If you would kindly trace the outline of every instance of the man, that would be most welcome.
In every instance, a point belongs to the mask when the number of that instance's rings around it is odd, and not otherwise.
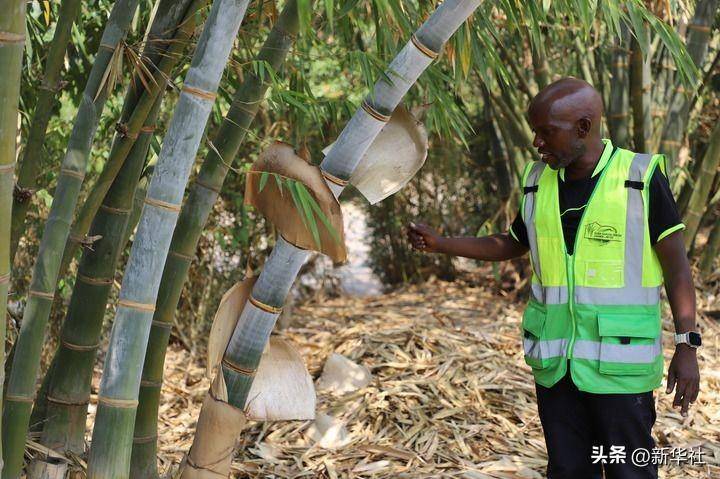
[[[538,406],[548,452],[547,476],[552,479],[602,478],[602,467],[608,479],[657,478],[657,464],[634,465],[631,456],[636,448],[651,451],[655,444],[650,432],[656,419],[653,390],[662,383],[663,370],[659,289],[664,282],[677,333],[693,333],[676,337],[675,352],[669,366],[666,394],[677,388],[673,404],[686,417],[689,405],[696,400],[700,386],[696,349],[700,342],[695,323],[695,294],[681,232],[684,228],[670,191],[662,155],[640,155],[613,145],[601,136],[602,99],[596,90],[584,81],[567,77],[546,87],[531,102],[528,113],[541,161],[529,164],[524,173],[522,206],[508,233],[479,237],[448,238],[425,225],[410,224],[407,237],[415,249],[490,261],[513,259],[529,252],[533,272],[531,297],[522,319],[525,361],[533,368]]]

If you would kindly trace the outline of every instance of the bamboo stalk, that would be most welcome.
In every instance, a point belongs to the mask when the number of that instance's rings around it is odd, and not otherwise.
[[[41,171],[43,158],[43,148],[47,127],[52,114],[55,99],[60,88],[60,75],[67,46],[70,40],[71,29],[79,13],[81,4],[81,0],[62,0],[53,38],[49,46],[42,79],[37,96],[37,100],[31,121],[22,158],[18,168],[16,185],[17,193],[13,196],[10,256],[12,264],[19,240],[23,233],[26,213],[29,206],[32,195],[38,187],[37,178]]]
[[[3,14],[0,18],[0,64],[4,70],[0,78],[0,224],[0,343],[5,344],[7,302],[10,279],[10,251],[11,233],[10,226],[13,185],[13,174],[15,169],[18,114],[23,53],[25,41],[25,16],[26,4],[25,0],[15,0],[4,5]],[[4,374],[4,346],[0,351],[0,377]],[[0,450],[9,445],[0,440]],[[3,471],[3,462],[0,457],[0,471]],[[2,407],[2,398],[0,398],[0,407]]]
[[[89,458],[88,479],[123,479],[129,476],[133,432],[143,363],[164,262],[178,215],[185,187],[203,132],[198,126],[207,123],[221,76],[228,59],[236,35],[248,4],[248,0],[215,0],[199,41],[153,175],[121,288],[98,398],[98,406]]]
[[[167,50],[157,49],[150,43],[150,48],[146,47],[143,55],[152,66],[148,68],[153,74],[153,80],[148,82],[148,90],[136,74],[127,92],[120,121],[124,131],[115,135],[109,156],[100,175],[88,195],[74,221],[69,239],[66,243],[60,270],[60,278],[65,275],[82,239],[86,236],[92,221],[102,201],[133,146],[147,118],[156,98],[164,94],[170,74],[182,58],[182,53],[194,30],[195,24],[192,20],[197,12],[207,4],[208,0],[162,0],[155,16],[160,19],[149,35],[150,42],[158,43],[168,43]]]
[[[49,380],[47,399],[47,411],[40,443],[56,451],[67,451],[77,454],[84,454],[84,440],[87,410],[94,364],[102,330],[102,326],[108,298],[112,288],[118,259],[125,246],[127,224],[132,210],[135,190],[145,162],[153,132],[148,128],[142,132],[107,195],[93,222],[90,233],[101,238],[93,244],[93,248],[84,250],[67,314],[60,335],[60,345],[53,362],[63,366],[57,368]],[[48,464],[38,460],[28,477],[34,479],[42,478]],[[158,115],[162,98],[158,96],[148,120],[154,122]]]
[[[219,194],[229,169],[228,165],[233,162],[269,86],[268,78],[260,78],[251,70],[244,73],[244,82],[237,91],[230,109],[220,128],[215,142],[190,189],[189,195],[181,211],[165,263],[147,349],[140,388],[140,399],[135,425],[131,470],[131,477],[157,477],[157,421],[165,354],[171,331],[173,318],[200,236]],[[269,63],[277,71],[282,64],[298,31],[299,23],[296,0],[289,0],[283,9],[258,55],[257,60]]]
[[[630,103],[632,107],[633,125],[633,144],[636,151],[643,152],[647,151],[647,141],[651,133],[650,96],[650,78],[649,61],[645,59],[639,43],[637,39],[633,37],[631,44],[630,67]],[[643,32],[637,32],[638,36]],[[651,56],[648,51],[648,58]]]
[[[666,156],[668,160],[668,169],[671,173],[676,170],[672,167],[677,165],[678,155],[686,135],[692,106],[698,90],[688,93],[677,78],[673,86],[674,90],[669,103],[660,141],[660,149]],[[688,27],[686,38],[686,49],[694,64],[700,69],[705,62],[708,49],[708,44],[711,38],[711,28],[716,14],[720,6],[720,0],[699,0],[696,5],[694,15]]]
[[[169,55],[164,51],[173,41],[183,46],[188,39],[185,33],[175,32],[179,27],[191,32],[194,27],[194,17],[198,7],[189,6],[192,0],[184,0],[179,2],[175,0],[162,0],[158,5],[151,23],[141,57],[143,62],[153,65],[159,62],[161,58]],[[36,429],[41,431],[46,417],[47,404],[46,400],[49,383],[54,371],[55,362],[57,357],[56,353],[49,369],[44,378],[34,404],[30,422],[32,430]],[[154,106],[138,134],[137,141],[147,139],[147,145],[142,144],[136,148],[137,143],[134,139],[128,158],[134,155],[140,155],[145,159],[152,134],[146,130],[155,126],[158,106]],[[121,115],[121,123],[130,116],[131,111],[137,104],[144,87],[139,77],[135,75],[130,86],[127,91]],[[60,277],[64,275],[67,264],[61,264]],[[116,246],[122,249],[128,240],[124,240]],[[158,98],[162,98],[164,93],[162,90],[155,99],[157,105]],[[66,245],[77,245],[71,239]],[[63,260],[68,259],[72,255],[64,255]],[[180,56],[176,54],[170,56],[175,58]],[[142,168],[143,164],[139,164],[138,168]],[[87,318],[91,323],[94,319]]]
[[[25,441],[45,330],[56,287],[57,275],[61,259],[58,253],[65,244],[69,231],[69,227],[84,177],[93,137],[106,99],[110,92],[106,75],[112,58],[131,23],[138,0],[118,0],[114,6],[100,42],[100,46],[86,85],[70,138],[67,151],[62,163],[56,189],[33,272],[28,299],[19,335],[5,399],[6,403],[3,413],[3,435],[5,468],[2,475],[3,479],[13,479],[18,477],[22,466]]]
[[[700,171],[695,180],[692,192],[689,198],[687,209],[684,214],[684,222],[686,226],[684,233],[684,238],[686,247],[689,251],[699,228],[701,220],[707,206],[711,188],[720,162],[720,123],[717,123],[711,134],[707,150],[703,156]]]
[[[720,250],[720,221],[716,221],[711,230],[707,243],[703,249],[703,252],[700,260],[699,267],[702,277],[707,278],[713,270],[714,263]]]
[[[621,23],[620,37],[616,39],[612,52],[610,70],[611,74],[610,91],[610,98],[608,112],[608,125],[613,143],[619,145],[627,145],[629,138],[629,101],[628,48],[630,40],[630,33],[628,27]]]
[[[376,82],[373,92],[365,98],[363,107],[357,110],[320,166],[321,170],[340,180],[349,179],[365,152],[405,94],[436,56],[431,53],[441,51],[443,45],[480,4],[480,0],[445,0],[426,21],[391,63],[387,72],[391,82],[382,78]],[[280,237],[252,291],[251,301],[247,301],[223,358],[220,374],[226,385],[228,404],[240,411],[245,408],[253,376],[286,296],[309,252],[293,246]],[[228,472],[233,443],[215,445],[226,455],[219,457],[202,457],[203,444],[196,441],[191,448],[182,479],[218,476],[211,470],[219,466],[223,474]],[[214,409],[203,407],[198,423],[204,422]],[[337,197],[344,187],[334,182],[327,182]],[[203,431],[199,428],[196,439],[202,437]]]

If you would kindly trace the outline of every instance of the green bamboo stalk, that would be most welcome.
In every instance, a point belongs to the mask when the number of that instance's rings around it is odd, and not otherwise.
[[[164,263],[180,208],[184,191],[194,158],[203,135],[203,127],[209,116],[220,79],[249,0],[215,0],[199,41],[153,175],[121,288],[98,398],[98,406],[89,458],[88,479],[126,479],[129,475],[133,432],[143,363]]]
[[[147,64],[150,70],[166,56],[173,58],[179,58],[180,54],[168,54],[169,47],[172,42],[177,45],[185,45],[188,39],[187,34],[194,29],[196,8],[190,4],[193,0],[161,0],[156,11],[151,23],[141,57],[143,62]],[[46,415],[47,405],[46,400],[49,383],[54,371],[57,354],[56,353],[42,383],[34,404],[30,422],[31,430],[42,430]],[[121,123],[131,116],[132,110],[137,104],[144,89],[140,76],[135,74],[126,94],[121,117]],[[152,137],[146,129],[154,127],[157,114],[151,111],[138,135],[138,140]],[[136,148],[134,140],[128,158],[133,155],[142,155],[145,159],[149,145]],[[59,276],[63,277],[67,264],[62,263]],[[156,103],[163,95],[165,91],[161,91],[155,98]],[[74,241],[68,241],[66,248],[70,245],[76,245]],[[63,255],[64,261],[72,255]],[[120,245],[125,245],[127,241],[123,241]]]
[[[631,43],[630,68],[630,103],[632,107],[633,125],[633,143],[635,150],[643,152],[647,151],[647,141],[651,133],[650,96],[650,78],[649,61],[645,58],[641,49],[639,42],[634,36]],[[643,31],[638,31],[635,35],[642,35]],[[651,57],[648,51],[647,58]]]
[[[677,78],[673,85],[674,91],[668,105],[666,118],[663,127],[660,143],[661,151],[666,155],[670,172],[674,171],[673,166],[677,164],[678,155],[686,135],[692,105],[696,96],[697,91],[686,91]],[[707,56],[708,46],[711,37],[711,28],[720,5],[720,0],[698,0],[693,17],[688,27],[686,38],[686,49],[694,64],[700,69],[703,65]]]
[[[90,232],[92,236],[100,236],[91,249],[84,249],[69,307],[60,335],[60,344],[53,362],[63,367],[57,368],[49,380],[46,417],[40,443],[56,451],[67,451],[77,454],[84,454],[84,440],[87,410],[94,364],[108,298],[112,288],[118,259],[125,246],[127,223],[132,210],[135,190],[142,171],[153,134],[149,128],[140,134],[93,222]],[[28,478],[42,478],[47,464],[39,459],[34,463]],[[158,115],[162,99],[159,95],[147,120],[154,122]]]
[[[629,138],[629,90],[628,57],[630,38],[629,28],[622,22],[619,38],[616,39],[612,50],[610,70],[611,74],[610,91],[610,98],[608,112],[608,126],[613,143],[619,145],[627,145]]]
[[[3,456],[5,463],[2,479],[14,479],[18,477],[22,467],[24,447],[44,336],[44,332],[53,300],[61,257],[59,253],[65,244],[69,231],[69,227],[84,177],[93,137],[112,82],[107,81],[106,73],[117,48],[127,32],[139,0],[118,0],[114,6],[100,42],[100,46],[87,82],[58,178],[58,182],[33,272],[28,299],[18,339],[6,395],[3,416]]]
[[[704,278],[707,278],[713,270],[714,263],[717,258],[720,251],[720,221],[716,221],[711,230],[707,243],[703,249],[703,252],[699,263],[699,267],[701,274]]]
[[[711,134],[707,150],[703,156],[700,171],[695,180],[688,204],[687,209],[684,214],[684,222],[686,226],[684,233],[684,238],[686,247],[689,251],[699,228],[702,217],[708,204],[710,192],[720,161],[720,123],[717,123]]]
[[[163,0],[160,4],[155,16],[165,22],[164,28],[153,29],[149,36],[150,44],[146,48],[145,56],[153,66],[148,68],[153,74],[153,80],[147,83],[150,89],[146,89],[137,74],[127,92],[120,121],[124,130],[115,135],[109,156],[99,177],[93,186],[78,213],[65,246],[59,276],[63,278],[81,242],[86,236],[91,223],[102,201],[132,148],[156,98],[164,93],[171,73],[182,58],[182,53],[194,30],[194,24],[192,20],[198,11],[206,5],[208,0],[179,1]],[[166,51],[158,50],[153,43],[168,44]],[[182,22],[177,18],[182,15]],[[166,42],[169,37],[172,41]]]
[[[26,215],[32,195],[38,187],[37,178],[41,172],[43,157],[43,148],[47,127],[52,114],[53,108],[57,94],[60,89],[60,75],[63,65],[64,58],[73,25],[79,13],[81,4],[81,0],[62,0],[53,38],[49,46],[42,80],[38,89],[37,100],[33,114],[22,158],[18,168],[16,185],[17,193],[13,196],[12,211],[11,242],[10,256],[12,264],[19,240],[23,233]]]
[[[17,132],[18,108],[22,67],[23,50],[25,41],[25,16],[26,4],[25,0],[16,0],[5,3],[0,20],[0,64],[4,70],[0,78],[0,224],[0,344],[4,345],[8,290],[10,278],[10,225],[13,184],[13,173],[15,169]],[[0,351],[0,380],[4,370],[4,346]],[[0,473],[3,469],[3,462],[0,458]],[[2,406],[2,398],[0,398],[0,409]],[[2,447],[2,440],[0,440],[0,450]]]
[[[244,73],[244,82],[237,90],[230,109],[221,125],[215,142],[190,189],[189,195],[181,211],[165,263],[144,364],[140,389],[140,400],[135,423],[133,450],[131,464],[131,477],[144,478],[157,478],[157,422],[165,355],[171,331],[173,318],[200,236],[219,194],[229,169],[228,165],[232,164],[269,86],[268,77],[261,78],[251,70]],[[280,68],[298,31],[299,25],[297,0],[290,0],[285,5],[257,57],[257,62],[267,62],[275,71]]]
[[[252,291],[253,301],[247,301],[224,356],[220,371],[225,381],[229,406],[241,410],[245,408],[254,373],[248,371],[255,371],[286,296],[309,252],[293,246],[280,237]],[[381,78],[375,85],[374,91],[363,100],[366,106],[355,113],[319,167],[336,178],[345,179],[349,178],[369,146],[385,124],[378,116],[391,114],[409,89],[432,61],[434,57],[422,52],[414,42],[409,42],[390,64],[387,74],[391,81]],[[415,41],[433,52],[440,52],[443,45],[480,4],[480,0],[445,0],[416,32]],[[186,479],[201,477],[211,477],[212,472],[207,470],[210,465],[198,458],[195,451],[201,436],[196,436],[196,442],[191,449],[182,477]],[[329,186],[337,197],[343,191],[342,186],[329,182]],[[234,444],[222,444],[220,449],[231,450]],[[199,422],[203,420],[203,413],[210,413],[211,408],[203,408]],[[226,467],[228,458],[221,456],[222,468]],[[261,309],[255,303],[267,305]]]

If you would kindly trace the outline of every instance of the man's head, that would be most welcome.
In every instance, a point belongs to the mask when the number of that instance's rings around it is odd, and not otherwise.
[[[529,121],[535,135],[533,145],[539,152],[543,161],[553,169],[557,169],[566,167],[582,156],[587,149],[587,144],[600,141],[600,126],[603,109],[601,96],[588,82],[574,78],[563,78],[548,85],[533,98],[528,109]]]

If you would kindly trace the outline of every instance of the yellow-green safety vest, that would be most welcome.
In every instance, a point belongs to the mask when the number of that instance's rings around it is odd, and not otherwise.
[[[649,180],[658,163],[665,170],[664,155],[641,154],[618,148],[610,155],[612,146],[608,140],[601,160],[606,163],[580,219],[572,256],[566,252],[560,215],[558,193],[558,172],[539,162],[530,163],[524,170],[521,214],[527,229],[533,273],[530,298],[522,318],[524,355],[537,383],[549,387],[564,377],[569,363],[572,380],[580,390],[595,393],[636,393],[650,391],[662,385],[663,361],[661,338],[660,293],[663,280],[661,266],[650,242],[648,223],[648,204]]]

